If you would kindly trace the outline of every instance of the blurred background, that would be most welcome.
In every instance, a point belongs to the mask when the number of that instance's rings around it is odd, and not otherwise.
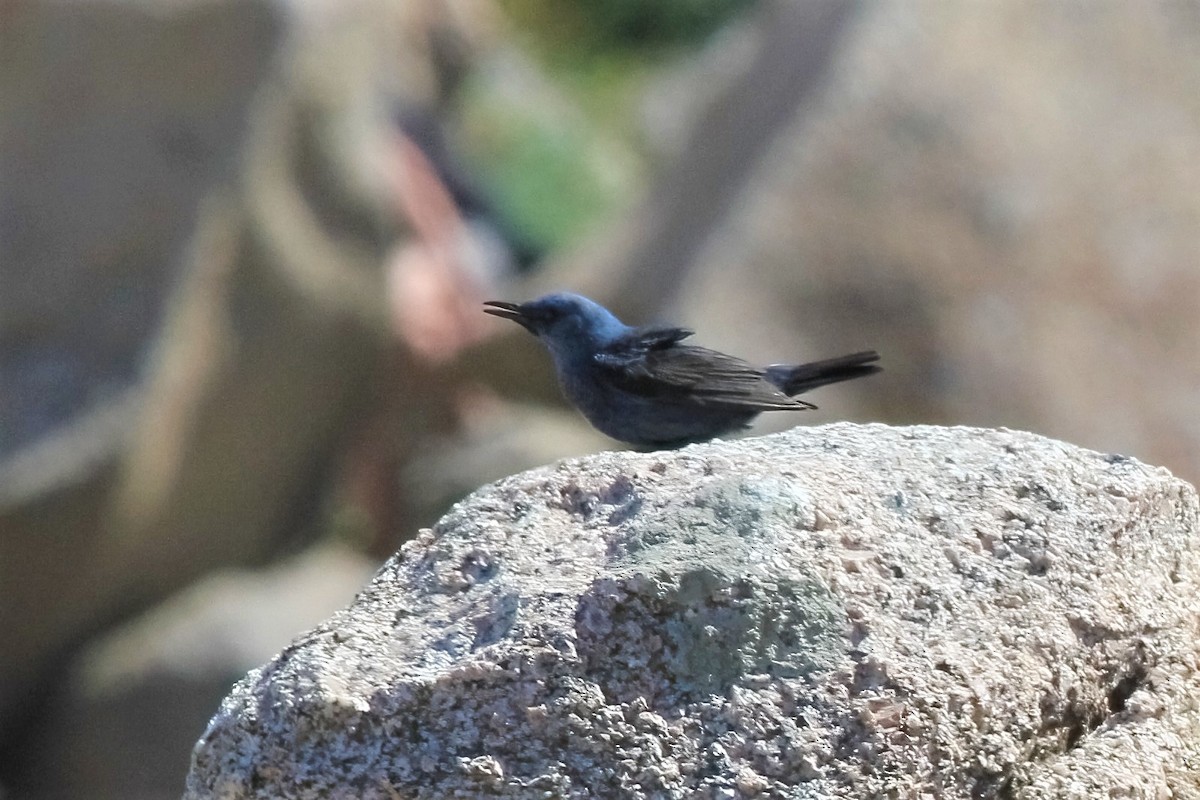
[[[609,304],[629,322],[672,321],[698,329],[697,341],[768,364],[879,349],[886,373],[817,392],[815,413],[765,415],[757,431],[846,420],[1016,427],[1161,465],[1194,482],[1200,472],[1200,3],[675,0],[0,0],[0,630],[0,796],[15,798],[176,798],[193,744],[231,684],[351,598],[394,548],[480,484],[557,458],[615,447],[561,404],[545,352],[520,328],[480,314],[479,303],[572,288]]]

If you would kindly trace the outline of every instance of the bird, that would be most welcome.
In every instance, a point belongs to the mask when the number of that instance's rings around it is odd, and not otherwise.
[[[745,429],[761,412],[813,410],[816,406],[793,396],[818,387],[881,372],[878,352],[869,351],[798,365],[773,365],[762,368],[719,351],[684,343],[695,332],[683,327],[626,325],[604,306],[578,294],[559,291],[525,303],[485,301],[483,312],[517,323],[536,336],[549,349],[563,394],[595,428],[608,436],[641,449],[672,449]]]

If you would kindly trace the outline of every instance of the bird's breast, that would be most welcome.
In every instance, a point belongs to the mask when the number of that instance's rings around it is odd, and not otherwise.
[[[594,423],[593,416],[601,412],[613,402],[612,394],[613,390],[602,378],[595,366],[588,362],[576,362],[572,363],[556,364],[560,387],[567,399]]]

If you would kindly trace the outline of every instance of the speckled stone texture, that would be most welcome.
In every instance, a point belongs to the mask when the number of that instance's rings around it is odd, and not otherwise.
[[[1023,433],[1002,430],[838,424],[663,453],[605,453],[524,473],[481,489],[391,559],[353,604],[234,687],[197,746],[185,797],[544,798],[1200,798],[1200,681],[1197,677],[1197,500],[1194,490],[1162,469]]]

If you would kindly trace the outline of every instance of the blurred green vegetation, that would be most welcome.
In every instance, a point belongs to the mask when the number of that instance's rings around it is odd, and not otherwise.
[[[512,107],[480,87],[467,94],[465,120],[468,149],[490,194],[512,226],[531,242],[547,252],[563,246],[585,233],[592,224],[603,219],[637,188],[627,164],[634,155],[618,141],[600,132],[579,115],[559,116],[537,107]]]
[[[542,96],[536,84],[516,102],[510,91],[500,91],[483,75],[468,83],[464,98],[464,145],[494,201],[516,229],[547,251],[572,243],[635,196],[653,167],[653,158],[640,141],[637,106],[646,84],[657,72],[701,46],[710,35],[755,0],[664,0],[648,3],[637,0],[499,0],[521,47],[538,62],[553,96]]]

